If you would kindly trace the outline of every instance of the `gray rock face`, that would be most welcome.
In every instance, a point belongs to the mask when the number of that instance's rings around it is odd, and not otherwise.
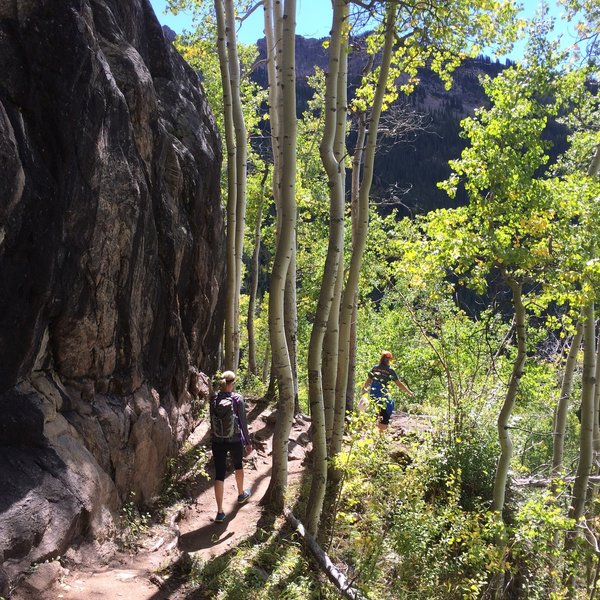
[[[214,121],[196,76],[166,40],[147,0],[0,0],[0,318],[0,559],[9,575],[32,562],[58,556],[74,539],[106,533],[115,509],[134,492],[137,502],[148,502],[159,490],[167,461],[195,425],[192,406],[206,395],[208,381],[198,370],[214,369],[223,319],[224,267],[223,218],[219,195],[220,145]]]

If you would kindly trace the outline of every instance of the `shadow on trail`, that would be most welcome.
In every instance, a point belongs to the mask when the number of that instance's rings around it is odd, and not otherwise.
[[[187,593],[184,600],[203,600],[214,597],[218,584],[215,580],[223,569],[228,565],[235,555],[237,548],[232,548],[226,552],[213,558],[203,566],[201,574],[205,582],[202,586]],[[279,533],[265,546],[253,560],[248,563],[248,567],[240,585],[244,584],[246,579],[252,579],[256,577],[267,555],[275,556],[277,553],[281,543]],[[273,529],[277,516],[267,511],[263,511],[262,515],[258,521],[256,532],[251,536],[242,542],[249,545],[264,544],[266,538]],[[163,600],[162,596],[150,600]]]
[[[178,547],[181,551],[188,552],[194,552],[199,550],[217,546],[235,535],[235,531],[227,531],[230,526],[235,527],[234,521],[239,511],[244,509],[248,504],[239,505],[235,504],[232,510],[227,516],[223,523],[216,523],[212,521],[206,525],[200,528],[182,535],[179,539]],[[262,475],[254,480],[250,488],[252,495],[250,501],[259,502],[260,498],[255,497],[256,491],[261,480],[271,476],[271,468]]]
[[[247,414],[247,419],[249,423],[253,423],[256,419],[259,416],[269,407],[269,403],[264,401],[259,400],[254,403],[254,405],[252,408]]]

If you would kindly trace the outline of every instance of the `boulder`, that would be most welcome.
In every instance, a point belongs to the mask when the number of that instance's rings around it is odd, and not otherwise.
[[[0,338],[0,554],[9,577],[35,563],[57,557],[75,541],[106,536],[113,513],[133,494],[138,502],[149,503],[159,491],[167,462],[198,423],[191,403],[202,404],[208,388],[204,374],[215,369],[223,320],[224,226],[220,195],[221,149],[215,122],[198,78],[166,40],[148,0],[11,0],[0,3]]]
[[[28,575],[24,580],[21,586],[21,590],[26,593],[31,600],[48,598],[50,590],[59,579],[66,574],[66,570],[62,567],[58,561],[52,561],[38,565],[32,574]]]

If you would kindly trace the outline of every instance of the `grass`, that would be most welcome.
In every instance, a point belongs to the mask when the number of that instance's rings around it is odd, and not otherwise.
[[[196,600],[207,598],[218,600],[269,600],[276,598],[284,600],[331,599],[339,599],[339,592],[325,579],[307,557],[301,541],[281,518],[265,517],[256,534],[228,552],[205,563],[191,555],[192,560],[188,578],[188,585],[196,589],[188,598]]]

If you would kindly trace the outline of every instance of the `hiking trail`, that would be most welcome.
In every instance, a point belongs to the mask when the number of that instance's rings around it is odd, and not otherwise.
[[[212,478],[213,472],[212,461],[206,466],[211,479],[200,481],[193,493],[194,501],[186,503],[182,508],[169,512],[165,522],[152,525],[137,541],[136,549],[108,552],[104,560],[96,548],[86,547],[70,549],[62,559],[38,565],[33,573],[24,579],[11,596],[12,600],[84,600],[94,599],[117,600],[183,600],[189,596],[190,589],[184,586],[185,581],[167,576],[179,564],[190,560],[189,555],[193,553],[194,559],[205,562],[228,551],[255,533],[262,514],[260,502],[268,487],[271,471],[271,448],[274,425],[273,410],[265,405],[248,400],[248,418],[256,449],[244,460],[245,488],[251,491],[251,498],[243,505],[237,505],[237,490],[234,477],[230,467],[225,481],[224,496],[225,522],[215,523],[216,508]],[[310,448],[309,430],[311,422],[309,417],[297,415],[290,435],[289,456],[289,482],[298,481],[303,473],[306,455]],[[389,434],[399,439],[408,430],[428,428],[425,422],[401,412],[393,415]],[[209,445],[208,420],[204,420],[196,429],[189,440],[193,445]]]

